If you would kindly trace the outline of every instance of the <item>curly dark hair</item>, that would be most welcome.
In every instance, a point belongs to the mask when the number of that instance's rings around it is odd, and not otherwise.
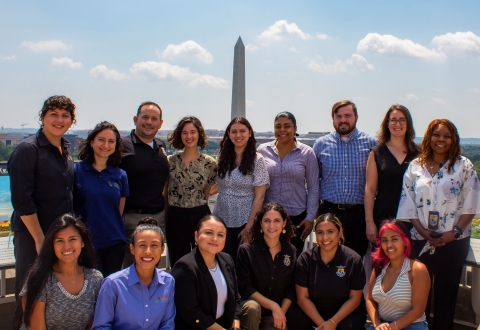
[[[115,149],[114,153],[109,156],[107,161],[107,165],[112,166],[119,166],[122,156],[123,148],[122,139],[118,130],[115,125],[107,121],[103,121],[98,123],[93,130],[89,131],[87,138],[82,140],[79,146],[79,150],[78,159],[85,160],[91,164],[95,162],[93,148],[91,147],[91,143],[95,138],[98,134],[104,130],[109,129],[114,132],[116,139]]]
[[[242,117],[236,117],[230,122],[225,131],[224,137],[220,143],[220,147],[218,161],[218,177],[223,178],[230,173],[236,168],[235,160],[236,158],[235,147],[229,135],[232,125],[237,123],[246,126],[250,133],[250,135],[245,149],[243,153],[242,160],[239,166],[239,170],[243,175],[247,175],[253,173],[255,164],[256,152],[256,141],[252,127],[246,118]]]
[[[39,111],[38,116],[40,126],[43,127],[43,125],[41,121],[45,116],[48,111],[56,109],[61,109],[67,111],[70,115],[72,120],[72,124],[76,124],[75,111],[76,107],[73,103],[68,97],[61,95],[62,96],[57,95],[49,97],[46,101],[45,99],[42,109]]]
[[[45,237],[44,242],[38,256],[31,268],[27,277],[26,283],[27,291],[25,296],[26,300],[23,317],[25,326],[29,327],[35,301],[46,284],[49,279],[54,267],[58,260],[54,248],[54,241],[56,234],[60,231],[69,227],[73,227],[79,234],[84,245],[77,260],[78,265],[90,268],[96,268],[96,259],[94,250],[88,230],[80,219],[71,214],[64,214],[52,223]]]
[[[332,213],[324,213],[326,214],[322,214],[316,218],[314,223],[313,230],[315,233],[318,224],[324,222],[329,222],[333,224],[337,229],[340,232],[342,228],[342,224],[340,220],[337,216]],[[340,235],[340,244],[343,244],[345,240],[343,232]]]
[[[456,126],[452,122],[447,119],[434,119],[429,125],[424,135],[422,143],[421,153],[418,158],[422,165],[426,165],[427,160],[430,159],[431,160],[433,156],[433,152],[431,146],[431,138],[434,130],[440,125],[444,125],[449,131],[452,135],[452,144],[447,156],[449,161],[448,172],[450,173],[453,169],[455,163],[459,158],[462,152],[460,145],[460,138]]]
[[[261,230],[261,223],[265,214],[269,211],[276,211],[280,214],[282,219],[286,222],[285,228],[284,228],[286,232],[280,234],[280,240],[285,243],[290,243],[291,238],[295,236],[295,228],[288,214],[280,203],[266,203],[262,208],[256,215],[252,226],[247,234],[246,238],[246,242],[251,241],[257,240],[263,237],[263,235],[260,230]]]
[[[389,127],[389,122],[391,113],[395,110],[402,112],[405,117],[407,121],[406,126],[405,143],[409,152],[413,152],[418,149],[418,148],[414,141],[415,137],[415,130],[414,130],[412,117],[409,110],[405,106],[398,104],[394,104],[388,109],[380,126],[380,130],[377,134],[378,144],[380,146],[385,145],[391,138],[391,133]]]
[[[205,132],[201,122],[197,117],[191,116],[186,116],[180,120],[173,132],[169,133],[167,139],[171,147],[177,150],[181,150],[185,147],[182,141],[181,137],[182,131],[185,125],[189,123],[193,124],[197,130],[199,135],[198,142],[198,146],[203,150],[207,145],[207,140],[208,138]]]

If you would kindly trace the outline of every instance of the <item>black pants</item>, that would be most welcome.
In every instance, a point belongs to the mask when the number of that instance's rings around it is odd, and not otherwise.
[[[15,290],[16,304],[14,312],[13,329],[19,329],[22,323],[23,311],[21,301],[18,295],[21,291],[27,276],[30,268],[33,264],[37,256],[35,241],[28,231],[15,231],[13,240],[14,244],[15,268]]]
[[[97,269],[102,273],[105,278],[114,273],[122,269],[122,265],[125,254],[125,249],[126,243],[123,242],[107,248],[103,249],[99,249],[95,252],[97,264]]]
[[[329,203],[320,205],[316,216],[327,213],[333,213],[341,220],[343,228],[343,232],[345,239],[344,245],[352,249],[356,252],[363,258],[366,253],[368,245],[368,240],[366,236],[366,231],[365,212],[364,208],[350,209],[341,210]]]
[[[301,254],[304,248],[305,241],[301,239],[301,236],[305,228],[301,227],[295,230],[295,237],[292,237],[290,243],[295,246],[297,253],[297,257]],[[296,227],[306,218],[306,211],[305,211],[300,214],[295,216],[289,215],[293,225]]]
[[[195,242],[194,237],[194,233],[199,220],[206,215],[211,214],[208,205],[202,205],[202,206],[191,208],[185,208],[170,206],[168,210],[166,225],[167,233],[167,242],[171,267],[182,257],[190,252],[193,247]]]
[[[470,237],[459,240],[455,240],[442,247],[437,247],[434,254],[430,254],[429,250],[417,258],[428,268],[432,285],[429,296],[425,312],[429,324],[431,329],[440,330],[451,330],[453,327],[454,316],[460,280],[464,264],[470,245]],[[413,240],[415,256],[419,253],[426,243],[426,241]],[[432,292],[434,297],[433,315],[433,323],[430,319],[431,303],[431,298]]]
[[[235,262],[236,262],[236,258],[239,245],[241,240],[238,236],[242,230],[246,227],[246,224],[243,225],[239,227],[228,227],[227,230],[227,235],[225,245],[223,252],[227,253],[231,256],[234,261]]]

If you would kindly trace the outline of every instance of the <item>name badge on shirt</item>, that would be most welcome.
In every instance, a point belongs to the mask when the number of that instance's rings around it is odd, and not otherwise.
[[[283,262],[285,266],[290,266],[291,262],[291,258],[290,255],[284,255],[284,260]]]
[[[339,265],[341,266],[337,266],[336,276],[341,277],[345,276],[346,272],[345,274],[345,266]]]

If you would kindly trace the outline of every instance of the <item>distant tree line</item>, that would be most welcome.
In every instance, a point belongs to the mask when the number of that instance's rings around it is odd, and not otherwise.
[[[0,142],[0,161],[6,161],[9,159],[10,155],[11,154],[15,147],[16,146],[6,146],[1,140]]]

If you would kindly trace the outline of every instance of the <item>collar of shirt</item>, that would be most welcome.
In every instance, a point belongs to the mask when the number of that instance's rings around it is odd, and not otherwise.
[[[276,145],[277,140],[276,139],[274,140],[266,143],[266,147],[271,149],[277,154],[278,154],[277,150]],[[299,149],[299,142],[295,140],[296,143],[295,146],[290,152],[292,152],[298,149]]]
[[[347,143],[357,138],[359,132],[357,128],[355,128],[348,136],[348,141]],[[335,130],[332,134],[337,140],[343,142],[342,138],[338,132],[336,131]]]
[[[83,165],[84,170],[89,171],[97,171],[93,166],[92,164],[85,160],[81,162],[82,167]],[[113,167],[109,165],[104,169],[111,173],[113,172],[112,168]]]
[[[128,286],[131,286],[136,284],[139,283],[143,285],[139,279],[137,272],[135,267],[136,263],[133,263],[129,268],[128,282]],[[158,271],[157,273],[156,268],[154,268],[154,273],[153,278],[150,285],[155,285],[160,284],[162,285],[166,283],[158,276]]]
[[[44,134],[42,129],[39,129],[36,135],[39,145],[43,147],[44,146],[50,145],[54,146],[51,143]],[[68,148],[70,144],[66,139],[62,137],[61,140],[61,145],[63,150],[68,149]]]
[[[135,133],[135,129],[132,129],[131,132],[130,136],[132,141],[132,143],[137,144],[144,144],[148,145],[148,144],[142,141]],[[154,145],[153,149],[156,149],[158,145],[156,138],[153,139]]]
[[[320,248],[318,245],[314,247],[312,251],[312,259],[324,266],[327,266],[327,264],[325,264],[321,258],[320,253]],[[341,244],[340,243],[335,254],[333,258],[328,264],[330,264],[335,261],[339,261],[342,260],[343,250],[343,248]]]

